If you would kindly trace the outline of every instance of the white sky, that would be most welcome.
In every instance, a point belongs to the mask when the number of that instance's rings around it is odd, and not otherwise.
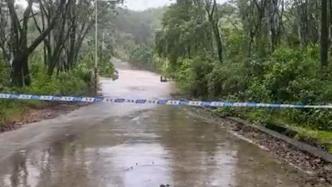
[[[27,6],[27,2],[24,0],[16,0],[17,3],[23,5],[23,6]]]
[[[125,0],[124,6],[128,8],[128,9],[140,11],[143,10],[150,8],[162,7],[163,6],[171,4],[173,2],[175,2],[175,0]]]

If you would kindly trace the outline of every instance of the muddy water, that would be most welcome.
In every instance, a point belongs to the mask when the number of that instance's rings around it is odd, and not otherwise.
[[[0,187],[88,187],[158,187],[162,184],[179,187],[240,186],[248,187],[255,186],[269,187],[280,186],[303,186],[299,175],[295,170],[274,161],[269,154],[250,144],[236,138],[228,133],[218,124],[203,121],[198,115],[185,108],[148,105],[144,106],[128,105],[97,104],[85,107],[67,115],[51,120],[29,125],[16,131],[0,134]],[[120,65],[120,79],[116,81],[102,79],[102,91],[104,95],[108,95],[132,97],[165,98],[169,96],[173,86],[166,84],[160,84],[158,75],[143,71],[131,70],[125,65]]]

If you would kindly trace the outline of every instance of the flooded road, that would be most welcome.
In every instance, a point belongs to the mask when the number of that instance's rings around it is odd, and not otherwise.
[[[20,130],[0,134],[0,187],[158,187],[162,184],[178,187],[241,186],[247,187],[302,186],[296,171],[273,160],[269,154],[246,142],[242,141],[228,133],[220,125],[202,120],[197,114],[186,108],[168,106],[96,104],[82,108],[67,115],[26,126]],[[114,81],[107,79],[102,80],[102,91],[104,95],[146,98],[167,98],[172,93],[172,85],[159,83],[159,75],[144,71],[132,70],[124,64],[119,67],[120,80]]]

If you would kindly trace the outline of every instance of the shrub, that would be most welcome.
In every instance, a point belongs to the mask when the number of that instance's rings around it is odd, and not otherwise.
[[[332,91],[331,80],[327,79],[321,79],[318,57],[318,52],[315,47],[310,47],[304,50],[299,49],[281,48],[276,50],[269,59],[262,63],[260,68],[261,74],[252,76],[250,82],[246,95],[249,100],[264,102],[284,103],[303,104],[324,104],[329,103],[332,99]],[[327,129],[331,130],[332,126],[332,112],[325,110],[312,110],[307,109],[303,110],[284,110],[283,114],[287,118],[300,125],[316,129]]]
[[[264,77],[263,83],[267,89],[271,91],[271,99],[277,102],[294,102],[298,101],[305,102],[309,102],[313,100],[312,95],[319,95],[316,90],[320,91],[317,87],[319,80],[317,76],[319,69],[317,60],[310,58],[310,56],[305,53],[305,51],[281,48],[275,51],[275,52],[267,62],[266,65],[266,73]]]
[[[175,73],[175,75],[176,79],[179,84],[180,88],[191,95],[195,97],[204,97],[208,96],[208,79],[207,75],[213,70],[213,66],[211,61],[209,59],[201,58],[195,58],[193,59],[183,59],[181,60],[181,64],[179,68]]]
[[[207,75],[208,83],[208,92],[210,97],[213,98],[223,98],[231,96],[241,97],[241,96],[246,89],[248,84],[247,79],[246,71],[242,63],[223,63],[225,64],[216,63],[216,64],[211,72]]]
[[[10,73],[9,75],[10,70],[9,66],[5,64],[5,63],[2,59],[0,55],[0,91],[5,89],[5,88],[9,86],[10,80]]]
[[[91,73],[90,62],[88,59],[84,59],[88,61],[81,61],[82,63],[78,65],[72,70],[64,72],[59,72],[51,77],[46,73],[44,65],[40,56],[38,54],[33,56],[33,61],[31,61],[30,70],[30,75],[32,79],[32,83],[30,86],[21,88],[10,87],[10,81],[9,76],[10,68],[6,66],[0,62],[0,91],[10,93],[10,92],[17,93],[22,93],[42,95],[71,95],[75,96],[86,95],[88,94],[91,80]],[[25,109],[31,106],[37,106],[42,104],[41,102],[33,101],[12,101],[0,100],[0,125],[17,118],[23,113]]]
[[[49,77],[45,72],[41,71],[37,71],[33,76],[33,80],[32,85],[28,87],[22,88],[22,92],[27,93],[42,95],[83,95],[87,93],[89,88],[90,78],[90,72],[82,66],[78,66],[77,68],[71,71],[65,72],[60,72],[56,75]]]
[[[114,66],[111,62],[111,55],[104,54],[99,60],[98,68],[99,72],[98,71],[99,75],[100,75],[104,77],[113,77],[114,75],[115,70]],[[79,75],[86,80],[89,77],[84,77],[85,76],[89,74],[89,71],[87,67],[83,67],[85,68],[78,68],[76,69],[82,72],[80,73],[79,74]],[[83,63],[82,65],[84,65]],[[83,77],[81,76],[83,75]],[[89,78],[90,80],[90,77]]]
[[[154,66],[153,61],[153,50],[151,47],[141,46],[136,46],[135,48],[130,51],[129,57],[129,61],[135,65],[141,67],[146,68],[152,70],[156,67],[152,67]]]

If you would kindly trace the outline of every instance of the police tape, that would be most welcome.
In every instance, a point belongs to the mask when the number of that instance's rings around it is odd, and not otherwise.
[[[271,104],[265,103],[243,102],[235,102],[213,101],[197,101],[183,100],[161,99],[136,99],[116,97],[85,97],[63,96],[34,95],[20,94],[14,94],[0,93],[0,99],[13,100],[28,100],[43,101],[56,102],[91,103],[118,103],[145,104],[160,105],[183,106],[210,107],[218,108],[225,107],[233,107],[256,108],[278,108],[301,109],[332,109],[332,105],[313,105],[291,104]]]

